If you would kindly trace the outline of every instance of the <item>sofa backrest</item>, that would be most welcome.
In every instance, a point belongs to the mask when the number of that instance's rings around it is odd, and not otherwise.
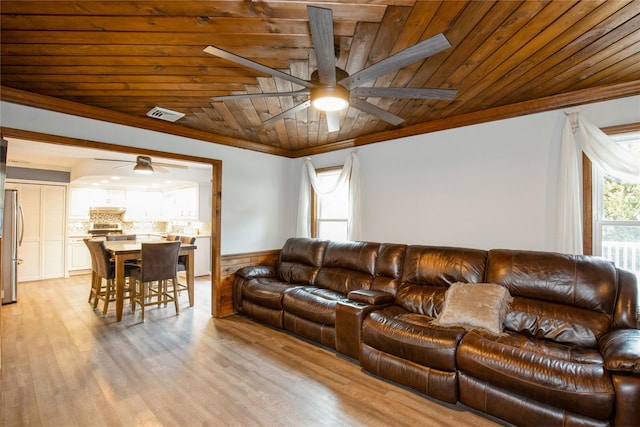
[[[402,283],[397,293],[395,304],[411,312],[427,315],[435,318],[442,308],[445,293],[449,286],[456,282],[476,283],[481,282],[484,277],[487,252],[483,250],[475,249],[434,246],[409,246],[406,250],[402,275]]]
[[[280,253],[278,265],[278,274],[281,279],[290,283],[309,285],[313,284],[323,260],[328,241],[308,238],[290,238],[285,243]]]
[[[604,258],[555,253],[517,250],[490,250],[488,258],[485,281],[505,286],[511,294],[513,299],[504,324],[506,330],[560,343],[585,347],[595,347],[599,338],[611,329],[613,315],[618,293],[618,273],[614,264]]]
[[[346,295],[351,290],[369,289],[374,275],[379,243],[361,242],[346,242],[330,241],[327,246],[321,268],[313,285],[323,288],[329,289]]]
[[[407,247],[407,245],[401,244],[394,244],[384,243],[379,246],[374,277],[370,289],[378,291],[383,291],[391,294],[395,296],[400,285],[404,263],[404,259]]]

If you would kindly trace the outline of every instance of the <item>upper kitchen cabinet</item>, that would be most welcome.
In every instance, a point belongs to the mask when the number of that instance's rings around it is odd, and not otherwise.
[[[125,206],[127,210],[125,216],[126,220],[130,221],[134,220],[160,220],[164,219],[165,204],[162,192],[154,191],[145,191],[127,190],[125,198]]]
[[[70,188],[69,217],[74,220],[88,220],[90,207],[122,207],[126,208],[125,220],[130,221],[188,220],[198,220],[205,221],[210,220],[210,195],[203,202],[198,198],[207,193],[199,191],[199,187],[196,186],[167,191],[154,191],[75,187]]]
[[[199,194],[198,187],[189,187],[167,192],[165,194],[165,218],[171,220],[198,220],[199,214],[198,208],[199,204]]]
[[[72,187],[70,190],[69,217],[73,219],[88,219],[90,206],[107,206],[120,207],[125,206],[126,201],[125,196],[126,192],[124,190],[114,189],[92,188],[80,188]]]

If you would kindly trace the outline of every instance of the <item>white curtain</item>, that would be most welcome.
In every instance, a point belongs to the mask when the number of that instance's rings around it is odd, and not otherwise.
[[[360,240],[360,221],[361,217],[360,210],[360,168],[356,150],[353,150],[346,160],[339,177],[334,187],[324,191],[320,189],[317,175],[314,167],[309,158],[305,159],[302,170],[300,189],[296,235],[299,237],[310,237],[311,233],[311,188],[319,195],[324,195],[329,194],[344,185],[348,185],[348,238],[351,240]]]
[[[557,245],[560,252],[572,254],[582,254],[583,250],[582,230],[581,191],[580,156],[583,151],[589,159],[610,175],[629,183],[640,183],[640,163],[637,158],[623,148],[576,111],[567,112],[567,119],[562,133],[560,167],[558,191],[558,222]],[[577,129],[577,138],[573,137]]]

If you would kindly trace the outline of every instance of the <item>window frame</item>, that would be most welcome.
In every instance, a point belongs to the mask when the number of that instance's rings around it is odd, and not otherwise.
[[[310,220],[311,236],[313,238],[318,238],[318,206],[319,208],[318,196],[315,190],[311,187],[311,191],[310,212],[311,216]],[[328,172],[340,171],[343,169],[344,165],[335,166],[316,169],[316,174],[320,174]]]
[[[593,165],[589,158],[582,152],[582,188],[583,192],[582,196],[583,236],[583,253],[586,255],[594,255],[594,217],[593,213],[594,205],[594,198],[593,177]],[[612,135],[625,133],[636,132],[640,131],[640,122],[628,124],[601,128],[604,133],[608,135]]]

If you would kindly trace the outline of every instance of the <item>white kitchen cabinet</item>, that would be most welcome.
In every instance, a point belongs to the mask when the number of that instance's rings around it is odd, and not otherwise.
[[[163,193],[155,191],[143,191],[127,190],[126,195],[125,206],[127,210],[125,216],[126,220],[159,220],[163,218]]]
[[[125,190],[98,188],[90,188],[70,187],[69,206],[69,217],[72,219],[88,219],[90,206],[106,206],[121,207],[125,205]]]
[[[17,189],[20,203],[24,214],[24,235],[18,251],[19,262],[18,269],[18,282],[64,277],[65,268],[66,186],[17,183],[7,183],[7,188]]]
[[[95,206],[102,206],[121,207],[125,206],[126,200],[126,191],[118,189],[108,189],[106,195],[104,196],[103,203],[101,204],[96,203]]]
[[[41,219],[43,248],[42,249],[42,274],[41,279],[64,277],[65,273],[65,240],[66,218],[66,187],[53,185],[42,185],[42,215]]]
[[[199,204],[198,195],[198,187],[189,187],[167,192],[164,196],[164,204],[165,208],[164,217],[170,220],[198,220],[199,213],[198,208]]]
[[[82,188],[70,188],[69,201],[69,216],[73,219],[89,219],[89,209],[92,204],[92,198],[94,189]]]
[[[194,272],[195,276],[203,276],[211,274],[211,236],[197,236],[195,243],[197,247],[194,253]]]
[[[84,272],[91,269],[91,257],[88,249],[82,238],[73,238],[69,240],[68,251],[68,270],[70,274]]]

